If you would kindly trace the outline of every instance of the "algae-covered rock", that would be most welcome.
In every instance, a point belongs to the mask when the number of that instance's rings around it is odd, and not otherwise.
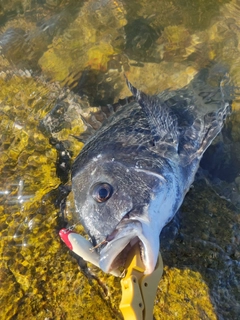
[[[117,1],[107,1],[99,5],[93,1],[89,1],[84,3],[83,7],[77,17],[62,34],[55,36],[51,44],[39,60],[39,65],[43,73],[49,78],[55,81],[59,81],[62,86],[67,86],[82,96],[86,95],[90,98],[91,104],[96,106],[100,104],[113,103],[115,96],[119,93],[120,89],[119,72],[113,72],[122,69],[123,59],[118,59],[121,49],[119,49],[117,38],[124,35],[122,27],[126,24],[125,11],[121,2]],[[113,71],[111,74],[106,74],[109,70]]]
[[[107,276],[93,266],[89,266],[91,271],[80,271],[75,260],[71,256],[69,251],[60,241],[57,233],[58,223],[58,210],[53,206],[56,199],[54,190],[60,183],[55,171],[56,152],[49,143],[48,139],[51,129],[57,138],[70,139],[70,146],[75,154],[80,150],[82,143],[71,143],[70,133],[78,135],[85,129],[80,119],[81,114],[87,116],[88,104],[69,92],[60,89],[57,85],[47,83],[41,78],[34,79],[29,72],[16,71],[9,73],[2,77],[1,104],[2,108],[1,127],[1,136],[3,160],[1,164],[1,216],[0,220],[1,230],[1,274],[2,284],[0,290],[6,308],[1,308],[0,314],[3,319],[10,319],[17,315],[18,319],[40,319],[44,318],[71,319],[78,317],[85,319],[122,319],[118,309],[121,293],[119,279]],[[63,118],[63,122],[69,121],[72,126],[63,126],[54,131],[54,126],[44,135],[39,121],[45,118],[56,103],[60,96],[68,105],[69,112],[65,110],[69,117]],[[71,204],[66,217],[71,221],[71,210],[74,210],[73,201],[69,198]],[[205,304],[207,292],[202,289],[205,293],[201,296]],[[159,313],[159,306],[157,302],[155,314]],[[79,116],[78,123],[74,123],[77,113]]]
[[[111,44],[111,40],[118,36],[118,29],[125,25],[124,10],[120,2],[107,1],[104,5],[98,6],[93,0],[85,3],[80,14],[77,18],[63,34],[62,36],[55,38],[50,48],[44,53],[39,62],[43,72],[52,79],[62,81],[70,85],[75,81],[78,74],[87,67],[89,67],[94,70],[107,70],[107,63],[112,55],[118,53]],[[111,30],[111,36],[108,34],[110,28]]]
[[[192,293],[197,295],[202,293],[207,289],[210,300],[204,302],[204,304],[195,308],[193,308],[201,313],[196,319],[215,319],[213,312],[221,319],[236,319],[240,309],[238,285],[240,279],[239,260],[239,243],[240,239],[238,234],[240,226],[239,214],[239,210],[225,200],[221,199],[213,190],[207,186],[205,182],[200,180],[195,183],[193,188],[186,197],[181,210],[170,224],[166,227],[161,236],[163,259],[170,268],[177,268],[181,270],[182,276],[186,270],[191,270],[190,274],[190,278],[186,277],[182,280],[191,283],[191,277],[197,277],[195,284],[200,286],[197,291],[194,284],[192,284]],[[184,295],[181,291],[182,297],[191,294],[184,289]],[[208,305],[205,311],[209,313],[208,317],[202,307]],[[209,301],[213,302],[214,310],[210,306]],[[179,281],[180,288],[182,283],[180,278]],[[191,313],[191,307],[187,311]],[[176,282],[176,291],[177,289],[177,280]],[[171,299],[173,295],[170,297],[165,297]],[[172,282],[169,286],[174,285]]]
[[[42,319],[46,318],[63,319],[73,319],[79,314],[81,318],[104,319],[116,319],[99,292],[99,286],[95,280],[89,281],[79,270],[75,262],[66,249],[61,244],[57,232],[57,226],[58,212],[54,206],[55,198],[51,191],[57,188],[59,184],[55,169],[56,153],[49,143],[48,138],[42,134],[39,128],[39,121],[51,107],[53,102],[59,94],[59,88],[43,82],[39,79],[33,79],[29,73],[16,72],[1,79],[1,91],[0,95],[1,105],[1,155],[1,213],[0,217],[1,259],[0,267],[1,283],[0,292],[1,300],[5,307],[0,309],[0,318],[5,319],[11,319],[16,316],[20,319]],[[101,307],[101,315],[97,316],[97,312]]]
[[[207,284],[202,278],[201,274],[188,269],[183,270],[175,268],[165,268],[165,273],[160,283],[157,294],[156,300],[155,311],[154,315],[156,320],[167,319],[165,320],[176,319],[197,319],[216,320],[217,317],[209,295],[209,290]]]
[[[28,1],[24,1],[19,9],[20,2],[16,1],[16,5],[13,5],[12,13],[13,11],[12,19],[6,21],[6,23],[2,30],[0,37],[0,52],[11,64],[20,68],[26,68],[35,70],[39,69],[38,61],[56,36],[60,36],[63,32],[76,17],[80,8],[83,5],[81,1],[70,0],[66,3],[59,6],[57,13],[46,8],[39,7],[35,4],[28,3]],[[26,14],[24,19],[16,15],[24,9],[28,12],[32,11],[31,15]],[[57,3],[52,3],[51,6],[56,9]]]
[[[0,142],[1,159],[0,164],[0,279],[1,319],[123,319],[118,309],[121,297],[120,279],[104,274],[95,267],[78,260],[81,270],[75,258],[59,239],[57,231],[60,227],[59,208],[59,186],[61,182],[56,173],[57,148],[49,143],[49,137],[61,142],[73,158],[79,153],[84,144],[75,138],[84,133],[90,134],[100,126],[103,119],[97,105],[115,102],[130,95],[122,76],[123,68],[134,85],[147,93],[155,93],[168,88],[176,89],[187,85],[201,68],[214,59],[230,65],[230,75],[239,87],[239,10],[235,0],[225,4],[213,1],[208,2],[165,1],[158,6],[155,1],[122,2],[118,1],[56,1],[48,0],[34,11],[36,2],[4,2],[0,16],[4,25],[1,29],[0,84]],[[234,113],[224,135],[209,152],[207,160],[208,167],[202,167],[201,178],[187,196],[181,211],[163,233],[161,240],[165,267],[163,277],[159,285],[154,308],[154,319],[237,319],[239,312],[239,223],[239,212],[236,208],[240,194],[238,165],[240,161],[239,134],[239,103],[237,99],[233,103]],[[73,217],[74,204],[71,193],[67,200],[65,217],[71,226],[74,222]],[[83,228],[77,224],[76,231],[84,235]],[[37,75],[25,69],[27,67],[42,73]],[[12,19],[7,19],[10,11]],[[89,123],[93,130],[89,132]]]

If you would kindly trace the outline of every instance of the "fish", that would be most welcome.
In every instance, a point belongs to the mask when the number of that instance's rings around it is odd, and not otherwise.
[[[75,215],[76,221],[81,223],[88,234],[92,245],[97,255],[98,265],[106,273],[113,273],[123,266],[132,247],[137,243],[139,247],[141,258],[145,268],[144,274],[151,274],[155,269],[160,249],[160,234],[162,229],[174,216],[180,207],[186,194],[193,182],[201,159],[205,151],[221,130],[227,117],[231,112],[231,99],[229,79],[227,72],[221,65],[202,69],[187,86],[177,90],[165,90],[155,95],[149,95],[136,88],[126,79],[127,84],[134,99],[120,108],[106,119],[95,133],[88,138],[83,148],[74,161],[72,168],[72,188],[76,210]]]

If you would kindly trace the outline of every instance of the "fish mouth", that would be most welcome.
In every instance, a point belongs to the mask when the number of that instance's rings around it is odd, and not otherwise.
[[[106,244],[100,251],[100,255],[99,266],[104,272],[109,273],[125,265],[128,254],[132,247],[137,243],[139,244],[140,254],[143,263],[145,267],[144,274],[150,274],[154,271],[156,264],[159,252],[159,235],[151,228],[149,224],[137,220],[123,219],[116,228],[106,239]]]

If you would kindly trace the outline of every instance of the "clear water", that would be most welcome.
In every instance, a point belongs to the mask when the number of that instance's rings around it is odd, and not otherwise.
[[[119,318],[113,296],[108,303],[105,298],[95,298],[95,305],[110,310],[100,316],[94,307],[87,317],[83,311],[84,301],[91,301],[89,297],[79,301],[77,296],[71,296],[67,307],[64,291],[59,293],[59,286],[77,290],[69,279],[78,278],[78,271],[74,261],[60,243],[57,233],[57,209],[53,206],[54,193],[60,182],[55,172],[56,152],[48,140],[50,130],[58,140],[65,140],[74,157],[83,145],[71,136],[78,135],[85,129],[73,105],[80,105],[86,114],[100,105],[111,104],[130,95],[123,78],[123,70],[137,87],[148,93],[154,93],[169,88],[176,89],[187,85],[197,72],[215,62],[228,66],[231,79],[236,87],[240,86],[240,1],[190,1],[186,0],[162,1],[113,1],[109,0],[95,1],[52,1],[3,1],[0,5],[0,79],[1,83],[0,104],[0,150],[1,154],[0,169],[0,241],[1,255],[0,276],[2,283],[1,299],[5,311],[0,315],[4,319],[76,319],[76,313],[86,319],[100,319]],[[220,136],[204,157],[195,186],[188,194],[180,212],[162,234],[162,249],[165,265],[180,270],[189,269],[200,273],[208,288],[215,315],[220,319],[238,319],[240,312],[240,250],[240,106],[237,96],[233,102],[234,113]],[[55,128],[42,128],[41,121],[52,109],[56,120]],[[174,319],[167,306],[154,314],[157,319]],[[207,315],[196,311],[195,319],[213,319]],[[98,286],[93,295],[100,296]],[[205,310],[200,304],[196,309]],[[191,318],[190,311],[184,315]],[[71,219],[70,209],[67,213]]]

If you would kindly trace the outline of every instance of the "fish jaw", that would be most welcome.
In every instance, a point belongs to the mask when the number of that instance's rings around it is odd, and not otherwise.
[[[110,241],[107,244],[100,252],[100,258],[99,263],[100,267],[104,272],[108,273],[112,271],[112,267],[114,270],[114,261],[119,255],[123,255],[123,259],[122,263],[124,264],[128,253],[133,245],[139,242],[139,247],[140,253],[143,263],[145,267],[145,274],[150,274],[154,271],[158,256],[159,252],[159,231],[153,229],[149,224],[143,223],[137,220],[124,220],[119,225],[117,229],[114,232],[114,238]]]
[[[143,208],[134,210],[128,214],[129,219],[123,218],[122,220],[112,233],[106,240],[110,239],[106,246],[100,251],[100,257],[99,264],[101,269],[106,272],[109,272],[114,265],[114,260],[123,252],[127,253],[125,247],[129,251],[132,246],[139,242],[141,258],[145,267],[145,275],[150,274],[154,271],[158,258],[160,246],[160,234],[163,228],[172,218],[182,202],[184,195],[173,174],[167,176],[167,184],[163,184],[156,190],[150,202]]]

